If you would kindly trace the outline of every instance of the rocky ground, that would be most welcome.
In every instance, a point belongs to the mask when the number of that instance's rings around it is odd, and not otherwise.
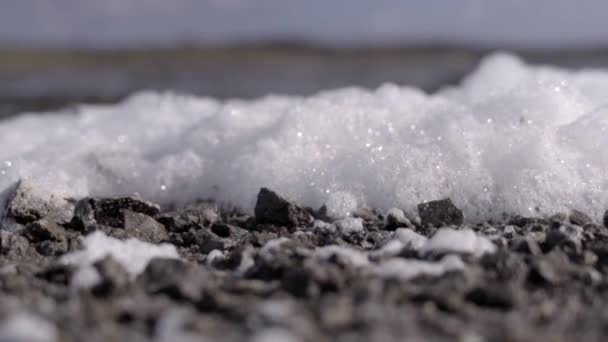
[[[538,218],[514,217],[507,223],[466,224],[462,213],[449,199],[420,204],[418,217],[409,217],[397,208],[386,212],[361,208],[348,217],[336,218],[324,208],[317,210],[302,208],[268,189],[260,189],[254,216],[220,210],[212,201],[196,202],[184,208],[167,210],[136,197],[68,199],[46,194],[31,183],[21,181],[8,202],[0,236],[0,341],[317,341],[574,341],[601,341],[608,331],[608,216],[600,224],[579,211]]]

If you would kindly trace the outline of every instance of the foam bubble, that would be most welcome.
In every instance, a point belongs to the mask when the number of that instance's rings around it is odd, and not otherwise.
[[[574,72],[550,67],[528,66],[513,55],[499,54],[485,59],[480,68],[459,85],[430,95],[417,89],[387,84],[374,91],[352,88],[323,92],[310,97],[270,96],[252,101],[225,101],[172,94],[140,93],[117,105],[80,107],[78,113],[64,112],[47,115],[26,115],[0,122],[0,193],[21,178],[33,179],[54,191],[68,191],[78,195],[112,195],[137,192],[155,201],[180,204],[198,198],[213,198],[251,211],[260,186],[270,187],[304,205],[318,207],[329,201],[340,217],[348,214],[355,198],[357,205],[388,209],[396,206],[412,213],[419,202],[448,197],[465,211],[467,220],[500,219],[504,213],[529,215],[579,209],[599,218],[608,205],[608,192],[604,191],[608,182],[608,156],[602,148],[608,145],[608,109],[605,95],[608,88],[608,73],[601,71]]]

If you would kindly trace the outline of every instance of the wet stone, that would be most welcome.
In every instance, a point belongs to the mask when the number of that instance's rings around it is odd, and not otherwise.
[[[179,210],[163,213],[156,216],[156,219],[164,225],[165,225],[166,229],[173,232],[181,232],[186,231],[196,226],[209,226],[216,222],[220,219],[220,212],[218,206],[213,202],[206,201],[187,206],[187,207]]]
[[[266,188],[262,188],[258,194],[255,209],[255,215],[258,223],[262,223],[282,225],[289,227],[305,226],[306,225],[313,221],[312,215],[307,211],[288,201],[279,195],[277,193]]]
[[[454,205],[451,199],[447,198],[442,200],[432,201],[419,204],[418,209],[421,220],[421,224],[426,227],[430,226],[439,227],[451,225],[459,225],[463,224],[464,218],[463,212]]]

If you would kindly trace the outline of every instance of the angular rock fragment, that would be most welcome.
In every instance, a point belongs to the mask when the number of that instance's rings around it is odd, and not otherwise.
[[[66,200],[54,194],[49,192],[43,188],[32,182],[27,180],[20,180],[17,185],[13,195],[8,204],[7,211],[7,216],[14,218],[18,222],[23,224],[43,218],[52,213],[60,210],[69,203]]]
[[[433,201],[419,204],[418,209],[421,220],[421,224],[426,227],[431,226],[438,227],[450,225],[459,225],[463,224],[464,218],[463,212],[455,206],[450,198]]]
[[[155,243],[160,243],[166,240],[168,237],[167,231],[163,225],[151,217],[146,215],[128,210],[123,210],[124,224],[124,228],[128,235],[143,241]]]
[[[266,188],[262,188],[259,192],[257,198],[257,202],[255,208],[255,215],[258,223],[262,223],[282,225],[289,227],[303,226],[313,221],[312,215],[305,210],[288,201],[279,195],[277,193]]]
[[[101,224],[114,227],[124,227],[124,211],[126,210],[151,216],[158,214],[159,210],[159,206],[155,204],[131,197],[120,197],[122,198],[95,199],[91,199],[96,221]]]
[[[75,229],[82,230],[95,223],[111,227],[124,228],[125,219],[123,213],[127,210],[132,212],[139,213],[149,216],[154,216],[158,214],[160,210],[158,205],[140,199],[129,197],[121,197],[117,198],[86,198],[79,201],[76,205],[74,212],[74,217],[70,224]]]
[[[576,225],[580,226],[584,226],[585,224],[592,223],[592,219],[586,214],[578,210],[574,209],[570,212],[569,219],[570,223]]]
[[[81,200],[76,203],[74,211],[74,215],[69,225],[70,228],[81,231],[92,225],[96,223],[94,210],[92,202],[89,198],[86,198]]]
[[[55,241],[59,241],[66,239],[65,233],[66,235],[65,229],[59,225],[53,222],[43,219],[31,223],[26,226],[23,234],[32,242],[40,242],[48,240]]]
[[[156,218],[158,221],[165,225],[166,229],[173,232],[182,232],[196,226],[207,226],[212,224],[219,220],[220,216],[219,207],[213,202],[205,201],[191,205],[190,205],[183,209],[160,214]]]

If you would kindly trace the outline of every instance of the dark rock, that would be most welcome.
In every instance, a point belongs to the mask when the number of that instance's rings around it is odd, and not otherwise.
[[[313,219],[312,215],[307,211],[301,208],[281,197],[277,193],[266,188],[262,188],[259,192],[257,198],[257,202],[255,208],[255,215],[258,223],[262,223],[282,225],[289,227],[303,226],[309,224]]]
[[[86,198],[79,201],[76,205],[74,212],[74,217],[69,225],[74,229],[82,230],[95,223],[111,227],[124,228],[125,219],[124,216],[124,211],[128,210],[132,212],[139,213],[149,216],[156,216],[160,210],[158,205],[135,198],[129,197],[120,197],[118,198]]]
[[[509,311],[515,306],[515,303],[512,291],[506,286],[498,284],[486,284],[486,285],[475,287],[466,294],[465,299],[479,306],[493,309]]]
[[[386,218],[386,222],[385,229],[391,231],[404,227],[405,228],[411,228],[415,226],[412,223],[406,216],[402,210],[398,209],[393,209],[387,213]]]
[[[66,233],[64,228],[57,224],[53,222],[43,219],[42,219],[29,224],[25,227],[23,234],[32,242],[40,242],[49,240],[54,241],[59,241],[66,240]]]
[[[608,227],[608,210],[606,210],[604,214],[603,221],[604,226],[607,227]]]
[[[592,219],[586,214],[578,210],[574,209],[570,212],[569,219],[570,223],[576,225],[580,226],[584,226],[585,224],[592,223]]]
[[[124,229],[130,236],[147,242],[160,243],[168,239],[168,235],[164,226],[153,218],[149,216],[129,210],[123,210],[124,224]]]
[[[76,230],[83,231],[88,227],[96,223],[94,210],[93,206],[93,202],[90,198],[86,198],[81,200],[76,203],[74,211],[74,215],[69,225],[69,227]]]
[[[226,238],[230,237],[232,229],[233,229],[230,225],[223,223],[217,223],[211,226],[211,231],[217,235],[221,237]]]
[[[95,220],[100,224],[115,227],[124,227],[124,211],[126,210],[151,216],[158,214],[159,210],[159,206],[155,204],[131,197],[122,197],[120,198],[113,198],[91,199],[91,203],[94,211]]]
[[[194,204],[180,210],[163,213],[157,216],[156,219],[160,222],[165,225],[166,229],[173,232],[181,232],[186,231],[195,226],[207,226],[217,222],[220,218],[220,214],[218,206],[215,203],[206,201]]]
[[[463,212],[454,205],[450,198],[434,201],[419,204],[418,209],[421,220],[421,224],[424,226],[432,226],[439,227],[447,225],[459,225],[463,224],[464,218]]]
[[[201,289],[205,281],[205,275],[195,266],[178,259],[173,259],[157,258],[150,261],[143,273],[138,277],[137,282],[143,285],[146,292],[153,295],[162,294],[166,295],[173,299],[195,302],[200,300],[202,295]]]
[[[119,263],[111,257],[108,256],[94,263],[94,266],[100,277],[100,282],[91,289],[93,294],[98,296],[105,297],[118,294],[124,291],[130,285],[130,276],[126,269]]]
[[[557,247],[566,248],[566,249],[575,251],[579,250],[581,246],[582,228],[578,226],[562,225],[557,228],[552,228],[547,232],[545,241],[543,245],[543,251],[550,251]]]
[[[27,180],[20,180],[17,185],[13,195],[8,204],[7,211],[7,215],[13,218],[19,223],[25,224],[45,217],[51,213],[62,210],[62,207],[68,204],[66,200],[54,194],[50,193],[43,188]]]

